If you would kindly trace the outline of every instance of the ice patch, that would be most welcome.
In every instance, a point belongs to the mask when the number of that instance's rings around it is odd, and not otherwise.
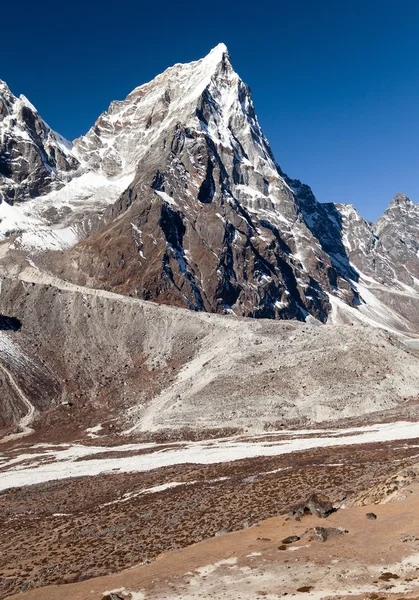
[[[178,203],[170,196],[167,193],[160,191],[155,190],[155,193],[167,203],[174,206],[178,207]]]

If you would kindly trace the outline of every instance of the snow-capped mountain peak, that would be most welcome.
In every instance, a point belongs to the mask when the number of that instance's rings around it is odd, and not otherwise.
[[[5,82],[0,82],[0,192],[9,203],[24,199],[24,227],[33,229],[14,242],[17,248],[33,248],[38,222],[68,227],[70,231],[55,231],[52,243],[44,229],[42,236],[43,248],[61,247],[75,245],[69,256],[64,253],[60,270],[68,278],[144,298],[204,310],[251,316],[326,320],[331,313],[335,319],[337,302],[349,310],[367,310],[368,318],[390,322],[380,302],[378,314],[365,307],[373,296],[365,289],[365,281],[376,290],[395,288],[398,295],[390,300],[395,307],[407,286],[410,304],[419,284],[419,209],[404,194],[398,194],[375,225],[364,220],[350,204],[319,203],[308,186],[286,176],[278,166],[260,126],[249,89],[234,70],[226,45],[220,43],[204,57],[188,64],[177,63],[149,82],[134,89],[123,101],[113,101],[87,134],[70,143],[49,128],[26,97],[15,98]],[[0,209],[1,233],[8,235],[19,230],[19,213]],[[392,315],[396,328],[409,327],[408,321]]]
[[[162,130],[170,128],[177,121],[193,125],[196,119],[196,110],[199,99],[214,78],[223,78],[232,84],[240,79],[233,70],[226,46],[220,43],[203,59],[186,64],[178,63],[169,68],[150,82],[137,87],[122,101],[113,101],[105,112],[97,120],[95,124],[86,135],[76,139],[74,143],[79,159],[93,169],[100,170],[109,176],[134,173],[138,162],[150,149],[157,137],[161,137]]]

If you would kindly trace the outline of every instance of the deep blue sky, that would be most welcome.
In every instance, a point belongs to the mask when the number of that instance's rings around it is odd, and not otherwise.
[[[67,2],[23,0],[2,5],[0,78],[6,80],[15,94],[25,93],[51,126],[70,139],[85,133],[112,99],[122,99],[135,87],[149,80],[175,62],[187,62],[202,57],[221,40],[227,44],[236,70],[251,87],[258,117],[284,172],[309,184],[320,201],[352,202],[366,219],[375,220],[397,192],[407,193],[415,202],[419,201],[419,2],[415,0],[266,0],[234,2],[223,0],[192,1],[92,0]]]

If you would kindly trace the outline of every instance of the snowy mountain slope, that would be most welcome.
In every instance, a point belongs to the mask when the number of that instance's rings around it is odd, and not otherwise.
[[[388,208],[376,223],[369,223],[360,216],[352,205],[338,204],[316,205],[315,210],[309,217],[314,224],[313,228],[323,247],[327,247],[332,260],[340,272],[341,276],[348,279],[357,295],[356,311],[352,310],[339,300],[339,293],[335,294],[336,299],[330,298],[334,308],[332,317],[336,323],[338,313],[342,322],[359,319],[397,331],[419,333],[419,208],[403,194],[396,194]],[[336,226],[339,230],[339,236],[332,235]]]
[[[11,247],[32,255],[51,250],[69,250],[49,261],[49,268],[79,283],[106,288],[145,299],[211,312],[229,312],[239,316],[285,318],[350,321],[359,318],[400,331],[419,332],[418,312],[419,274],[418,243],[419,209],[404,196],[399,194],[376,224],[365,222],[350,204],[319,204],[308,186],[286,176],[277,164],[257,118],[249,89],[234,70],[225,44],[220,44],[201,60],[186,64],[176,64],[150,82],[133,90],[125,100],[112,102],[87,134],[70,143],[49,128],[25,97],[15,98],[4,82],[0,83],[0,200],[0,238],[17,235]]]
[[[88,170],[77,157],[73,145],[49,127],[29,101],[23,95],[18,98],[11,93],[5,82],[0,81],[0,240],[22,232],[23,239],[17,238],[15,246],[40,251],[48,249],[63,249],[73,245],[87,234],[105,207],[116,200],[129,183],[129,177],[112,178]]]

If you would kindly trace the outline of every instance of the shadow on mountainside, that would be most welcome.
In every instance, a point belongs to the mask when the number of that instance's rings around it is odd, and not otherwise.
[[[22,322],[18,319],[14,317],[11,317],[0,314],[0,331],[15,331],[15,332],[20,330],[22,326]]]
[[[359,275],[355,268],[351,265],[350,260],[343,242],[343,220],[342,215],[334,203],[322,203],[317,201],[311,189],[308,185],[302,183],[298,180],[291,179],[283,175],[299,200],[299,206],[302,216],[307,227],[319,242],[322,249],[330,258],[339,275],[343,278],[358,282]]]

